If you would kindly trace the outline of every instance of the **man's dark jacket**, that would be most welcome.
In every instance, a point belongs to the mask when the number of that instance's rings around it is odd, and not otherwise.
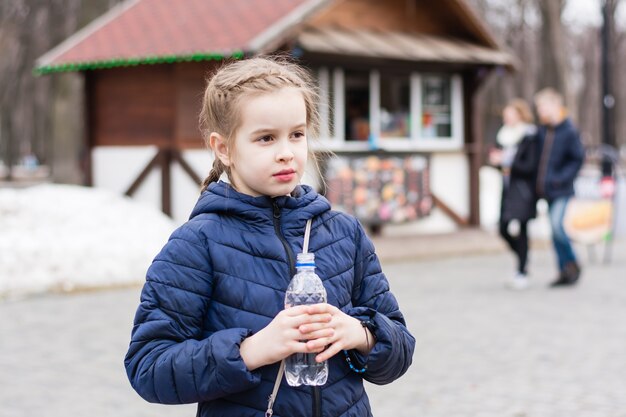
[[[363,375],[351,371],[342,353],[330,359],[328,383],[321,387],[289,387],[283,379],[274,408],[274,416],[362,417],[372,415],[361,378],[377,384],[389,383],[402,375],[411,363],[415,340],[407,330],[403,316],[383,274],[372,244],[355,218],[331,210],[328,201],[307,186],[297,186],[294,197],[251,197],[237,192],[226,183],[212,183],[201,196],[188,222],[174,232],[148,270],[125,363],[129,380],[136,391],[147,401],[172,404],[198,402],[198,416],[210,417],[231,416],[246,417],[263,416],[278,370],[278,363],[249,372],[240,356],[239,347],[244,338],[262,329],[284,308],[285,290],[294,272],[295,254],[301,251],[306,220],[313,217],[310,250],[315,253],[317,271],[328,293],[328,302],[353,317],[374,322],[377,343],[367,359],[367,370]],[[361,361],[366,359],[352,352]]]
[[[541,126],[538,131],[538,141],[541,157],[539,166],[537,187],[539,191],[538,198],[544,198],[549,202],[561,197],[570,197],[574,195],[574,181],[584,161],[584,150],[577,131],[570,119],[566,119],[556,126]]]

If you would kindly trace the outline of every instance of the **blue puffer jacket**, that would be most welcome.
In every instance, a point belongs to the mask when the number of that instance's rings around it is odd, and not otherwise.
[[[251,197],[237,192],[226,183],[212,183],[201,196],[188,222],[174,232],[149,269],[137,313],[125,365],[131,385],[146,401],[173,404],[199,402],[198,416],[260,417],[264,415],[278,370],[278,363],[249,372],[240,355],[239,346],[243,339],[266,326],[284,307],[285,290],[294,272],[295,254],[301,251],[306,220],[313,217],[310,248],[316,257],[316,271],[323,281],[328,294],[328,302],[352,316],[374,321],[377,343],[367,359],[368,370],[363,374],[352,373],[342,353],[330,359],[328,383],[321,387],[289,387],[283,379],[274,408],[274,416],[362,417],[372,415],[361,378],[377,384],[389,383],[401,376],[411,363],[415,340],[407,330],[403,316],[383,274],[372,244],[355,218],[330,210],[329,202],[306,185],[297,187],[293,197]]]

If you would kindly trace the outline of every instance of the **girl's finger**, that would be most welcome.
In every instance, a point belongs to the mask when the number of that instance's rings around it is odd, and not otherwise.
[[[316,345],[310,346],[308,342],[295,341],[289,345],[289,349],[291,353],[320,353],[325,349],[325,345],[320,346]]]
[[[307,312],[309,314],[319,314],[324,313],[335,314],[338,310],[337,308],[329,304],[325,303],[320,303],[318,304],[308,305]]]
[[[333,337],[321,337],[323,338],[318,338],[313,340],[309,340],[307,343],[307,347],[312,350],[315,350],[321,348],[327,348],[336,343],[333,343]]]
[[[283,314],[292,317],[307,314],[310,306],[308,305],[299,305],[297,306],[287,307],[282,311],[278,314]]]
[[[330,328],[326,328],[318,330],[311,332],[305,333],[300,336],[304,340],[308,340],[310,341],[318,339],[325,339],[333,338],[334,334],[334,329]]]
[[[336,342],[333,344],[329,345],[326,349],[317,355],[315,359],[318,362],[322,362],[327,360],[331,358],[337,354],[341,349]]]
[[[330,324],[329,322],[317,322],[313,323],[310,323],[304,324],[298,327],[298,330],[303,334],[305,334],[317,331],[323,329],[333,328]]]
[[[325,313],[323,314],[313,314],[315,315],[304,314],[297,316],[293,317],[293,321],[292,325],[295,327],[299,327],[303,325],[314,323],[329,323],[332,319],[332,315]]]

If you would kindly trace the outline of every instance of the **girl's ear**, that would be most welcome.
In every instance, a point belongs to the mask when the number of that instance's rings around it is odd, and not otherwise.
[[[216,157],[220,159],[220,160],[224,166],[231,166],[231,160],[229,152],[229,149],[227,145],[226,140],[223,136],[216,132],[211,132],[209,139],[209,146],[213,151]]]

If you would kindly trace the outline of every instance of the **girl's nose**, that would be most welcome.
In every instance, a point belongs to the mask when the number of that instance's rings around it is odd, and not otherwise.
[[[288,161],[293,159],[294,157],[294,153],[291,147],[289,140],[281,140],[279,144],[279,145],[276,156],[277,160],[282,161]]]

